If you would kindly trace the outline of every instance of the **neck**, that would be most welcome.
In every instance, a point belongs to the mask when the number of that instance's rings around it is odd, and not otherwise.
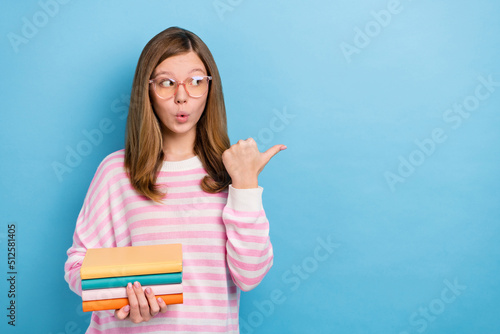
[[[165,161],[179,161],[187,159],[195,156],[194,150],[194,146],[196,135],[196,130],[194,127],[191,131],[182,134],[176,133],[171,133],[163,132],[163,149],[165,156]]]

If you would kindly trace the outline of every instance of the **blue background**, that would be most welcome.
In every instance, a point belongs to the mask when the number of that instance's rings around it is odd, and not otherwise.
[[[480,78],[500,83],[500,2],[492,0],[464,1],[401,0],[329,1],[248,1],[240,0],[178,1],[71,1],[46,10],[38,1],[2,2],[0,13],[0,81],[1,223],[0,330],[16,333],[84,333],[91,315],[82,313],[79,297],[70,291],[63,277],[63,267],[83,198],[99,162],[110,152],[123,148],[126,108],[137,60],[146,42],[165,28],[176,25],[197,33],[212,50],[223,80],[231,143],[253,136],[263,151],[275,144],[286,144],[289,148],[275,156],[260,175],[259,182],[264,188],[264,207],[270,221],[275,258],[273,267],[259,287],[241,295],[241,333],[498,333],[500,329],[500,191],[500,85],[483,86]],[[7,227],[16,224],[17,260],[16,328],[7,325]],[[114,129],[95,144],[85,146],[85,131],[95,130],[104,119]],[[69,149],[86,153],[62,174],[55,171],[53,165],[66,164]],[[468,102],[470,115],[466,118],[447,110]],[[329,254],[321,244],[333,242]],[[476,99],[477,88],[484,98]],[[433,130],[442,133],[433,139]]]

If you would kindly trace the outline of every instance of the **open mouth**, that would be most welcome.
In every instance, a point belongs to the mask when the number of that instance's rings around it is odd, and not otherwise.
[[[176,119],[180,122],[185,122],[189,119],[188,118],[189,115],[185,113],[179,113],[176,115]]]

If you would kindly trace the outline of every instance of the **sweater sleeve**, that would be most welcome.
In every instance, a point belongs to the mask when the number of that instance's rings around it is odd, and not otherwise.
[[[262,280],[272,266],[273,262],[273,250],[269,235],[269,223],[263,208],[262,201],[263,187],[247,189],[237,189],[229,185],[228,198],[226,205],[223,210],[222,217],[225,225],[228,240],[226,244],[227,254],[227,262],[234,283],[243,291],[248,291],[256,287]]]
[[[67,251],[67,259],[64,266],[65,273],[64,278],[69,285],[70,289],[80,296],[82,294],[80,270],[84,257],[88,248],[112,247],[116,246],[112,224],[110,220],[110,197],[107,182],[110,177],[107,173],[107,164],[105,160],[99,167],[91,183],[87,193],[82,207],[78,216],[74,233],[72,246]]]

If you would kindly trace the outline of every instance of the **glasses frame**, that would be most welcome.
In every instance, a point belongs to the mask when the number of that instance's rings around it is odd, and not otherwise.
[[[180,86],[183,85],[185,90],[189,97],[194,98],[198,98],[204,95],[208,90],[210,86],[210,81],[212,80],[212,76],[196,76],[196,75],[185,79],[184,80],[179,82],[174,79],[170,78],[163,78],[165,77],[152,79],[149,80],[149,84],[153,84],[153,89],[156,95],[157,96],[161,99],[166,100],[170,99],[176,95]],[[208,83],[207,90],[202,94],[198,96],[194,96],[190,94],[188,89],[186,87],[185,81],[196,77],[197,78],[208,79]],[[164,80],[166,79],[171,81],[177,84],[177,86],[174,92],[171,96],[167,98],[161,97],[158,93],[156,89],[157,81],[160,79]]]

